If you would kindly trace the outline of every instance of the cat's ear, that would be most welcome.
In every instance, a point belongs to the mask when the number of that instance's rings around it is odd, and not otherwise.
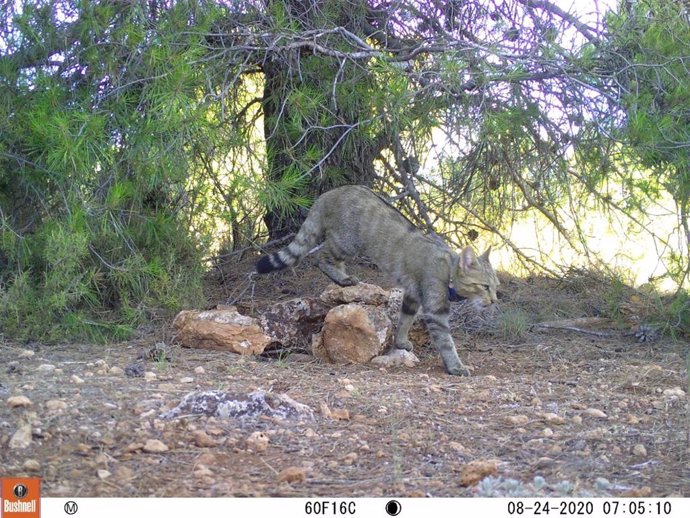
[[[489,257],[491,250],[491,246],[489,246],[485,252],[478,258],[481,260],[487,262],[489,261]]]
[[[460,268],[463,272],[467,271],[473,263],[477,261],[476,255],[471,246],[466,246],[460,253],[460,263],[459,261]]]

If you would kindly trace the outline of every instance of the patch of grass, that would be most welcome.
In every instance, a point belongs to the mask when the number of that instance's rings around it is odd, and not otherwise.
[[[529,331],[531,324],[530,318],[527,312],[521,309],[512,307],[508,307],[499,313],[495,320],[495,325],[496,333],[502,338],[506,340],[519,341],[524,340]]]

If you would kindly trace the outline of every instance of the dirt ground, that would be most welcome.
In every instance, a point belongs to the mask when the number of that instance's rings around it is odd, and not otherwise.
[[[300,354],[268,358],[241,357],[230,353],[179,348],[174,342],[169,320],[155,321],[133,341],[111,345],[16,343],[0,340],[0,476],[40,476],[45,496],[317,496],[340,497],[379,496],[582,496],[587,495],[690,496],[690,456],[686,358],[689,344],[667,338],[642,344],[630,336],[600,337],[565,331],[529,331],[518,338],[492,333],[454,331],[461,359],[473,369],[471,378],[446,376],[437,354],[429,347],[415,349],[421,361],[416,367],[384,370],[368,365],[331,366]],[[245,394],[257,390],[288,396],[314,409],[314,420],[286,421],[263,419],[244,421],[190,415],[167,421],[159,416],[192,391],[211,389]],[[327,280],[307,264],[295,270],[260,278],[252,288],[245,280],[253,259],[225,265],[209,282],[209,300],[216,304],[237,301],[242,313],[256,311],[273,301],[320,293]],[[502,304],[521,307],[533,322],[548,316],[589,316],[600,302],[586,282],[569,283],[511,279],[501,287]],[[478,484],[468,483],[473,461],[482,461],[491,477]],[[143,358],[157,341],[170,345],[169,358]],[[355,275],[388,287],[375,270],[361,264]],[[320,412],[324,405],[333,410],[344,409],[337,419]],[[142,365],[147,377],[132,376],[131,365]],[[256,431],[263,432],[263,447],[248,439]],[[554,300],[564,301],[560,310]]]

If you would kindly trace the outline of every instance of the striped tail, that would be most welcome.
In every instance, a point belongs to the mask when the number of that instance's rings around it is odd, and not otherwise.
[[[295,238],[289,245],[275,253],[263,256],[256,262],[256,270],[258,274],[263,274],[282,269],[296,264],[312,250],[319,242],[321,238],[321,233],[318,214],[313,207],[307,218],[300,229]]]

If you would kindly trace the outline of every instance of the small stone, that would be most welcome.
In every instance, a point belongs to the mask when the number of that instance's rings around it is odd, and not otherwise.
[[[76,375],[72,375],[70,379],[75,384],[83,384],[84,382],[84,380],[78,376]]]
[[[554,465],[554,459],[550,457],[544,456],[539,458],[538,458],[533,467],[539,469],[543,469]]]
[[[112,473],[109,471],[105,469],[101,469],[97,470],[97,472],[98,477],[102,480],[104,480],[112,476]]]
[[[397,349],[393,348],[384,355],[374,357],[371,361],[372,364],[376,365],[382,369],[389,368],[402,367],[413,368],[420,360],[414,353],[401,349]]]
[[[305,432],[305,437],[312,439],[318,437],[318,435],[312,428],[308,428]]]
[[[41,467],[40,463],[37,460],[33,459],[27,459],[23,464],[24,469],[28,471],[36,472],[40,471]]]
[[[264,452],[267,450],[269,442],[269,438],[264,432],[256,431],[251,434],[246,440],[247,446],[252,450],[256,452]]]
[[[331,418],[332,416],[332,412],[328,405],[324,402],[320,402],[320,411],[323,416],[327,418]]]
[[[23,350],[19,353],[19,357],[22,358],[30,358],[34,356],[35,354],[35,352],[31,350]]]
[[[121,368],[116,366],[112,366],[108,371],[111,375],[118,376],[120,376],[124,374],[124,370]]]
[[[632,498],[647,498],[652,496],[653,492],[652,488],[648,486],[644,486],[640,488],[635,488],[625,491],[620,494],[621,497]]]
[[[190,377],[184,377],[180,379],[180,383],[186,384],[195,382],[194,381],[194,378]]]
[[[200,430],[193,433],[193,440],[196,446],[199,447],[206,448],[213,447],[217,446],[216,442],[205,432]]]
[[[584,435],[587,439],[602,440],[610,433],[608,429],[603,427],[597,427],[587,431]]]
[[[495,475],[498,470],[498,463],[494,460],[475,460],[463,466],[460,477],[460,484],[465,487],[475,485],[484,478],[490,475]]]
[[[32,401],[27,397],[22,395],[20,396],[13,396],[7,399],[7,403],[10,408],[28,407],[32,405]]]
[[[584,414],[590,417],[597,418],[605,419],[608,417],[606,413],[599,409],[593,408],[588,408],[583,411],[583,415]]]
[[[31,444],[32,440],[32,428],[30,424],[24,424],[15,431],[10,440],[8,444],[10,449],[25,449]]]
[[[143,362],[138,362],[126,366],[124,370],[125,376],[130,377],[143,377],[145,369]]]
[[[636,425],[640,423],[640,419],[636,416],[632,414],[628,414],[626,418],[626,422],[629,424],[634,425]]]
[[[554,433],[552,429],[547,427],[542,431],[542,435],[545,437],[551,437],[555,434]]]
[[[210,469],[210,468],[202,464],[203,465],[198,465],[193,473],[195,477],[200,478],[213,476],[213,472]]]
[[[194,370],[195,373],[198,374],[204,374],[205,372],[205,370],[203,366],[197,366]]]
[[[278,475],[278,482],[297,483],[301,483],[305,481],[306,477],[306,470],[301,467],[296,467],[294,466],[283,469]]]
[[[161,441],[156,439],[148,439],[141,450],[147,453],[162,453],[168,451],[169,447]]]
[[[674,387],[670,389],[666,389],[662,392],[664,396],[675,397],[684,398],[686,394],[684,390],[679,387]]]
[[[583,421],[581,416],[577,415],[575,416],[573,416],[571,420],[574,424],[578,425],[582,424]]]
[[[150,382],[156,380],[157,376],[154,372],[150,371],[148,371],[144,373],[144,379],[148,382]]]
[[[454,441],[450,441],[448,444],[449,447],[456,452],[461,454],[465,454],[469,452],[468,451],[466,447],[460,443]]]
[[[344,465],[349,466],[355,463],[358,459],[358,454],[355,452],[351,452],[343,457],[342,461]]]
[[[55,371],[56,367],[55,365],[49,364],[41,364],[37,369],[38,372],[43,373],[49,373]]]
[[[207,452],[200,455],[197,459],[198,465],[211,466],[222,466],[226,465],[228,461],[227,456],[209,452]]]
[[[561,416],[558,415],[554,413],[544,413],[540,416],[549,423],[552,424],[557,425],[561,425],[565,423],[565,419]]]
[[[335,420],[349,420],[350,418],[349,410],[341,408],[331,409],[331,418]]]
[[[65,410],[67,408],[67,404],[65,401],[59,400],[50,400],[46,402],[46,408],[51,411],[55,411],[57,412]]]
[[[647,456],[647,452],[646,447],[642,444],[638,443],[633,447],[632,451],[633,455],[640,457],[645,457]]]
[[[121,483],[124,482],[129,482],[134,481],[137,476],[134,470],[126,466],[121,465],[117,466],[114,474],[116,479]]]
[[[509,416],[505,419],[507,423],[516,426],[522,426],[528,423],[529,421],[529,417],[525,415],[512,415],[514,416]]]

